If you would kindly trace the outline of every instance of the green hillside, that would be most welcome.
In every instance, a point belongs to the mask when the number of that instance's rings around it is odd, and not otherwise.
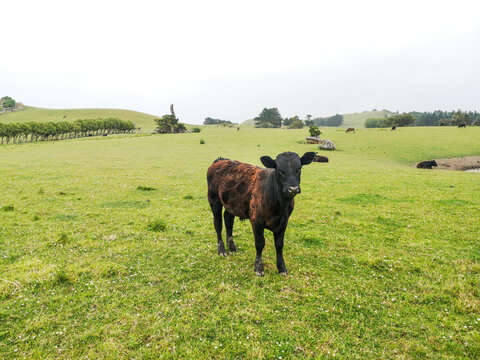
[[[344,114],[344,121],[341,127],[350,127],[363,128],[365,120],[372,118],[384,118],[388,114],[393,113],[387,110],[383,110],[381,111],[366,111],[359,113]],[[249,125],[254,126],[255,122],[252,118],[241,123],[241,125]]]
[[[365,120],[372,118],[384,118],[388,114],[393,113],[387,110],[383,110],[381,111],[365,111],[360,113],[344,114],[344,121],[341,127],[352,127],[363,128]]]
[[[135,123],[137,127],[140,127],[143,132],[151,132],[155,127],[153,119],[158,118],[158,116],[129,110],[119,109],[50,109],[25,106],[24,110],[6,113],[0,115],[0,122],[12,122],[35,121],[43,122],[50,121],[74,121],[78,119],[115,117],[124,120],[129,120]]]

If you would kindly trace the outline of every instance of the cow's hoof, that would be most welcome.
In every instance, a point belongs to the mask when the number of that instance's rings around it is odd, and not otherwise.
[[[254,273],[259,277],[263,277],[264,275],[264,271],[259,272],[257,271]]]
[[[237,251],[237,247],[235,245],[231,246],[229,244],[229,250],[232,252],[236,252]]]
[[[223,256],[226,257],[227,256],[226,252],[219,252],[219,254],[218,252],[219,256]]]
[[[279,272],[280,275],[284,276],[288,275],[288,271],[283,271],[285,272]]]

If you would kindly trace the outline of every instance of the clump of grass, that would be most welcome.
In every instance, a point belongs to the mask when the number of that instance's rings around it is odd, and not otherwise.
[[[70,283],[72,282],[70,278],[67,274],[64,268],[60,268],[55,274],[54,278],[54,282],[57,284],[63,284]]]
[[[40,220],[39,216],[36,214],[33,216],[33,220],[36,221]]]
[[[206,143],[204,139],[200,139],[200,144],[205,144]]]
[[[38,190],[38,194],[44,194],[45,192],[43,188],[41,188]]]
[[[189,195],[185,195],[183,198],[183,199],[188,200],[194,199],[194,197],[192,195],[188,194]]]
[[[11,204],[3,206],[0,209],[3,211],[7,212],[10,211],[14,211],[14,206]]]
[[[198,133],[202,131],[201,130],[199,127],[194,127],[194,129],[193,127],[191,131],[194,133]]]
[[[64,245],[68,243],[69,239],[68,240],[68,235],[65,233],[61,233],[58,239],[57,240],[57,244],[62,245]]]
[[[137,190],[144,191],[154,191],[158,190],[157,188],[153,187],[139,185],[138,187],[137,185]]]
[[[147,227],[147,231],[148,230],[156,232],[162,232],[166,230],[167,229],[167,225],[165,221],[161,219],[155,219],[148,223]]]
[[[69,194],[63,191],[61,191],[57,193],[59,194],[57,195],[67,195]]]

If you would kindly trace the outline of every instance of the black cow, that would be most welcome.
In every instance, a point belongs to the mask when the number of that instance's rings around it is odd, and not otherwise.
[[[391,130],[394,131],[392,130],[396,130],[396,126],[392,126]]]
[[[313,157],[313,162],[325,162],[325,163],[329,161],[328,157],[324,156],[318,155],[315,154],[314,159]]]
[[[466,128],[466,124],[464,122],[463,124],[459,124],[458,127],[459,128]]]
[[[264,276],[264,270],[262,254],[265,244],[264,232],[265,228],[273,232],[277,256],[277,267],[280,274],[284,275],[288,274],[283,257],[284,234],[291,214],[294,208],[294,196],[300,192],[300,178],[302,166],[312,163],[315,152],[307,152],[301,157],[292,152],[285,152],[278,155],[275,160],[268,156],[262,156],[260,160],[267,169],[236,161],[220,158],[216,160],[208,169],[207,175],[208,189],[208,200],[213,213],[214,224],[217,235],[217,247],[219,255],[226,256],[226,252],[222,237],[222,208],[225,208],[224,217],[227,236],[227,245],[231,251],[236,251],[232,230],[235,216],[241,219],[250,219],[254,235],[256,249],[255,270],[256,276]]]
[[[432,169],[432,166],[438,166],[438,165],[435,160],[430,160],[432,161],[425,161],[418,163],[416,167],[418,168],[425,169]]]

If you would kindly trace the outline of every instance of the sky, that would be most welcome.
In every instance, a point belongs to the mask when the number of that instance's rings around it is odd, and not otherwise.
[[[476,0],[437,1],[409,0],[398,1],[352,0],[322,1],[243,0],[107,1],[16,0],[3,3],[0,9],[0,31],[3,40],[0,49],[0,97],[9,96],[27,105],[48,108],[119,108],[140,111],[160,116],[169,113],[170,104],[174,104],[177,117],[184,123],[199,124],[209,117],[238,122],[254,118],[265,108],[277,107],[283,117],[312,115],[317,117],[379,109],[404,112],[413,111],[453,110],[480,111],[480,2]]]

